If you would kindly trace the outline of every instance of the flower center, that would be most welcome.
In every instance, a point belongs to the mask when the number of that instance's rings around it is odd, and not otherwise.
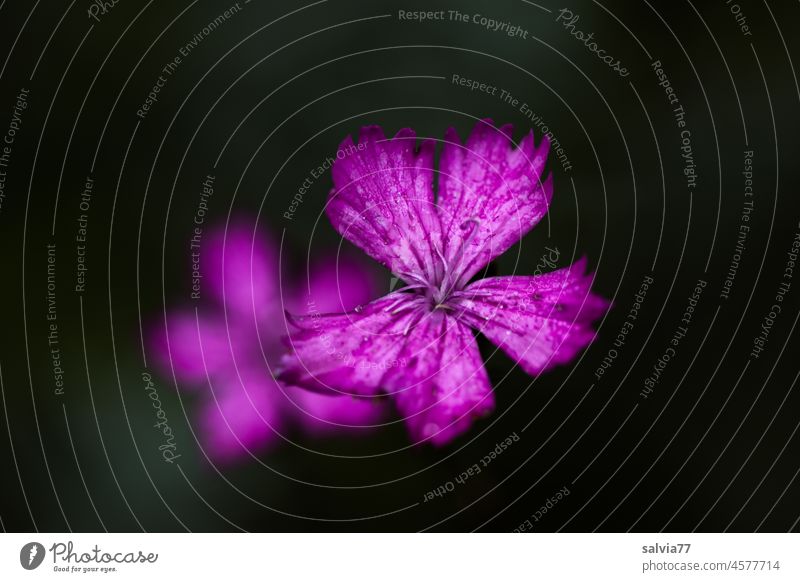
[[[459,246],[449,259],[437,248],[437,253],[440,260],[436,275],[436,283],[427,285],[418,291],[426,297],[428,306],[431,311],[440,310],[452,310],[455,306],[453,295],[461,289],[465,282],[460,280],[463,270],[461,262],[468,247],[472,242],[480,226],[480,220],[473,217],[460,224],[459,228],[463,233]]]
[[[430,278],[413,273],[398,273],[411,284],[397,291],[410,291],[415,297],[415,305],[423,304],[430,312],[454,310],[457,305],[457,300],[454,296],[460,291],[466,282],[461,280],[465,266],[461,264],[467,249],[475,237],[481,223],[478,218],[472,217],[461,223],[458,228],[463,232],[459,245],[448,259],[438,247],[434,246],[439,262]],[[407,309],[411,304],[407,304],[398,308],[398,312]],[[387,311],[397,307],[393,303]]]
[[[449,290],[443,284],[438,287],[432,287],[427,290],[426,293],[427,304],[431,311],[440,309],[443,310],[450,310],[453,306],[449,303],[452,299],[452,294],[455,289]]]

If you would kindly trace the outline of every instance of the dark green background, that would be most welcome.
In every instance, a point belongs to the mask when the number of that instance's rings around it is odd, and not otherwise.
[[[761,358],[744,365],[774,295],[798,224],[798,87],[789,56],[797,62],[796,3],[741,1],[753,36],[742,36],[725,2],[575,2],[568,7],[580,16],[579,25],[632,71],[624,80],[606,67],[553,18],[562,6],[543,1],[550,13],[520,0],[442,4],[327,1],[279,19],[304,4],[252,1],[187,56],[132,139],[139,108],[163,67],[192,36],[231,4],[206,1],[151,4],[122,0],[92,28],[81,0],[68,11],[66,2],[33,3],[10,0],[0,10],[0,62],[9,56],[0,81],[0,131],[4,131],[20,87],[31,89],[30,104],[14,149],[0,221],[3,266],[0,316],[2,388],[0,517],[6,530],[418,530],[512,530],[566,485],[572,493],[535,525],[536,531],[649,530],[796,530],[800,506],[796,333],[799,290],[792,287]],[[453,73],[506,88],[544,118],[569,155],[571,172],[550,161],[556,189],[549,217],[491,268],[499,274],[530,273],[547,245],[560,248],[563,260],[584,255],[597,273],[595,291],[615,301],[595,343],[579,361],[533,380],[497,354],[486,364],[496,389],[497,411],[450,447],[412,447],[398,422],[366,439],[311,440],[297,433],[291,437],[327,456],[285,446],[254,463],[216,471],[202,460],[189,427],[196,399],[179,397],[169,377],[157,376],[158,389],[179,436],[182,472],[160,460],[149,401],[143,391],[138,308],[145,320],[186,300],[190,282],[184,246],[204,176],[217,174],[211,221],[256,215],[263,226],[284,237],[285,259],[301,272],[307,257],[337,247],[339,238],[321,214],[331,177],[316,181],[291,223],[281,217],[305,177],[363,124],[381,124],[388,134],[410,125],[421,136],[441,137],[450,125],[465,137],[478,118],[514,123],[517,140],[532,124],[500,99],[452,85]],[[46,340],[46,243],[58,244],[58,316],[68,385],[62,398],[53,395]],[[73,236],[80,192],[98,147],[90,227],[88,287],[81,300],[73,291]],[[700,184],[691,197],[685,189],[678,132],[662,89],[649,66],[660,58],[687,113]],[[696,280],[709,281],[688,335],[650,400],[638,397],[644,378],[669,342]],[[718,297],[734,249],[743,195],[743,152],[754,150],[755,208],[746,249],[728,302]],[[479,13],[526,27],[530,39],[511,38],[470,23],[398,21],[397,11],[423,8]],[[656,278],[640,320],[610,372],[583,399],[646,273]],[[455,478],[515,430],[522,439],[476,477],[441,499],[411,507],[429,491]],[[210,169],[226,141],[244,118],[215,170]],[[57,192],[59,203],[55,238],[50,232]]]

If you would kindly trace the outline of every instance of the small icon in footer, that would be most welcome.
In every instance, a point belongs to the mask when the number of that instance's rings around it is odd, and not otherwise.
[[[43,545],[37,542],[30,542],[23,546],[20,552],[20,562],[23,568],[27,570],[32,570],[41,565],[45,557],[45,549]]]

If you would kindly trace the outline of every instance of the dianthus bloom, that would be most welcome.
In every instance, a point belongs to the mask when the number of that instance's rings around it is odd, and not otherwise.
[[[464,145],[452,127],[446,134],[438,172],[438,188],[434,194],[434,141],[425,139],[417,149],[415,131],[405,128],[388,140],[378,126],[362,127],[357,147],[349,135],[338,149],[348,154],[337,159],[332,169],[334,185],[325,210],[335,229],[405,282],[406,286],[364,306],[341,314],[290,318],[289,353],[282,360],[281,380],[310,389],[366,396],[389,393],[414,439],[444,445],[468,429],[474,418],[487,415],[495,407],[492,389],[473,332],[481,332],[530,374],[536,375],[553,365],[566,363],[593,340],[592,322],[604,313],[609,303],[590,292],[591,277],[585,275],[585,261],[544,275],[492,277],[471,282],[487,264],[511,247],[546,214],[552,191],[552,175],[541,181],[550,141],[544,139],[535,147],[532,131],[514,148],[511,125],[495,128],[489,119],[478,123]]]
[[[199,255],[202,272],[201,296],[213,300],[197,311],[181,310],[167,312],[164,323],[156,326],[150,346],[162,370],[167,373],[173,370],[180,387],[201,391],[200,415],[195,432],[206,453],[215,461],[232,461],[260,451],[279,442],[286,429],[294,427],[316,436],[371,426],[380,420],[383,411],[376,403],[345,396],[323,395],[297,389],[288,391],[273,379],[269,368],[277,362],[282,350],[280,336],[284,329],[282,305],[302,313],[313,314],[320,311],[349,309],[369,299],[374,286],[367,271],[351,260],[329,257],[312,266],[307,281],[300,285],[284,284],[281,292],[277,250],[267,238],[253,233],[253,228],[240,224],[204,235]]]

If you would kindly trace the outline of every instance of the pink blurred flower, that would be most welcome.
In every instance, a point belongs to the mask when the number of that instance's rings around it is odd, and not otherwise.
[[[213,298],[212,307],[200,307],[196,312],[185,308],[169,311],[153,333],[149,346],[163,372],[174,374],[180,388],[202,393],[196,433],[207,454],[215,461],[231,461],[268,448],[280,442],[285,431],[293,426],[313,436],[323,436],[338,432],[358,432],[380,421],[384,410],[371,399],[357,398],[347,395],[324,395],[279,385],[271,375],[270,368],[278,361],[281,349],[280,337],[286,332],[284,309],[307,314],[351,309],[369,300],[374,288],[374,281],[368,272],[351,258],[327,257],[313,264],[301,283],[280,281],[277,249],[271,241],[248,226],[238,224],[225,230],[220,229],[205,235],[200,246],[201,291]]]

